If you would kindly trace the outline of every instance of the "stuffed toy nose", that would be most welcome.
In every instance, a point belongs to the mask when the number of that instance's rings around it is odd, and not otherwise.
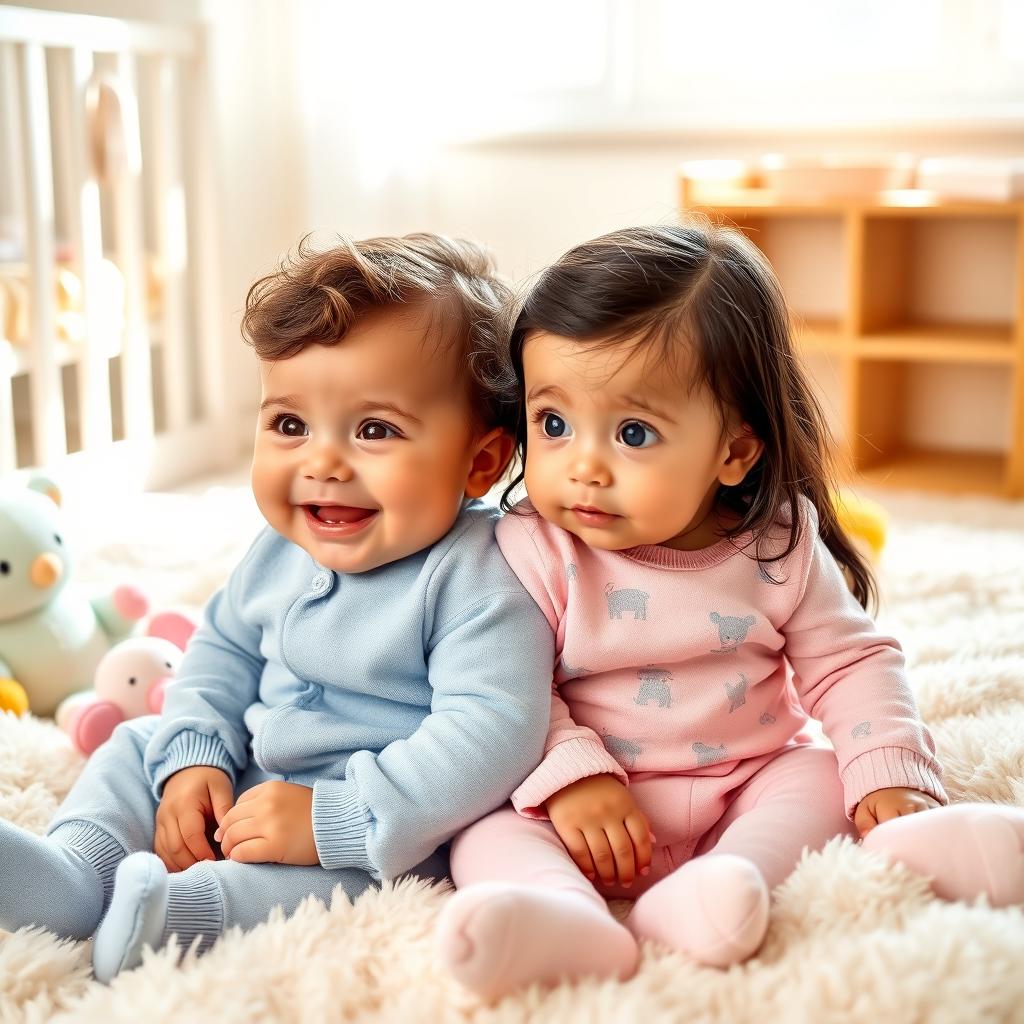
[[[43,589],[51,586],[59,580],[63,573],[63,566],[58,557],[52,554],[44,554],[37,557],[32,563],[30,569],[30,579],[35,586]]]

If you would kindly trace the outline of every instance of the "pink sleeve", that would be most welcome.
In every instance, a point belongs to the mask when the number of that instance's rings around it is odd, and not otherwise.
[[[816,516],[812,510],[802,543],[807,550],[801,592],[797,606],[782,630],[786,638],[786,654],[795,672],[794,682],[801,705],[809,715],[820,721],[835,749],[844,788],[847,814],[852,818],[859,801],[874,790],[899,786],[926,792],[942,803],[947,803],[933,739],[920,718],[905,674],[902,650],[896,639],[882,634],[850,592],[838,564],[818,534]]]
[[[512,795],[513,805],[520,814],[529,817],[547,819],[544,803],[550,796],[579,779],[600,774],[613,774],[626,785],[628,776],[594,731],[573,721],[569,707],[559,694],[557,684],[553,683],[551,717],[543,760]],[[496,532],[499,547],[509,565],[545,614],[556,637],[556,655],[560,655],[562,642],[559,626],[565,611],[567,596],[566,558],[556,542],[554,530],[535,514],[527,516],[508,514],[499,521]]]

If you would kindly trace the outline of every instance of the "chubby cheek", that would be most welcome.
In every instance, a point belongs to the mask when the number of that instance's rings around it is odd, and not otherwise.
[[[260,511],[272,525],[279,525],[288,516],[290,508],[290,478],[278,462],[266,453],[257,452],[253,465],[251,475],[252,490]]]
[[[661,543],[684,528],[698,512],[705,495],[700,471],[696,467],[664,466],[652,472],[634,475],[623,490],[627,495],[634,522],[645,535],[644,543]]]
[[[363,474],[367,491],[385,511],[392,539],[408,538],[411,532],[418,536],[447,530],[457,513],[464,489],[464,479],[450,454],[446,456],[423,457],[411,454],[398,460],[381,461]]]
[[[557,460],[545,453],[531,451],[527,457],[525,469],[524,482],[529,498],[540,514],[547,519],[556,519],[562,506],[560,482],[566,480],[566,476],[560,469]]]

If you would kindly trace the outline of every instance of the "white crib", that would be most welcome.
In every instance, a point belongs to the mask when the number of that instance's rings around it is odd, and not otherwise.
[[[25,466],[43,466],[71,486],[163,486],[230,464],[237,454],[237,431],[230,412],[224,366],[225,326],[220,309],[218,214],[214,185],[206,29],[202,25],[150,23],[0,6],[0,336],[0,475]]]

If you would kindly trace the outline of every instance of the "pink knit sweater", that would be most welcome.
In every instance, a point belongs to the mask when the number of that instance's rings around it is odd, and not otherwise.
[[[800,508],[803,529],[800,543],[786,559],[764,567],[780,584],[770,582],[753,558],[750,535],[691,552],[653,545],[612,552],[589,548],[576,536],[544,521],[527,501],[499,522],[496,536],[505,558],[543,610],[556,637],[557,660],[552,695],[552,717],[543,761],[513,794],[513,805],[524,815],[543,818],[546,798],[580,778],[609,772],[624,782],[643,773],[726,775],[740,762],[813,740],[804,730],[810,716],[819,720],[836,753],[850,817],[863,796],[882,787],[909,787],[947,803],[931,736],[920,719],[904,673],[904,661],[898,641],[881,633],[850,593],[838,565],[818,535],[817,511],[804,499]],[[783,530],[777,527],[761,552],[781,553]]]

